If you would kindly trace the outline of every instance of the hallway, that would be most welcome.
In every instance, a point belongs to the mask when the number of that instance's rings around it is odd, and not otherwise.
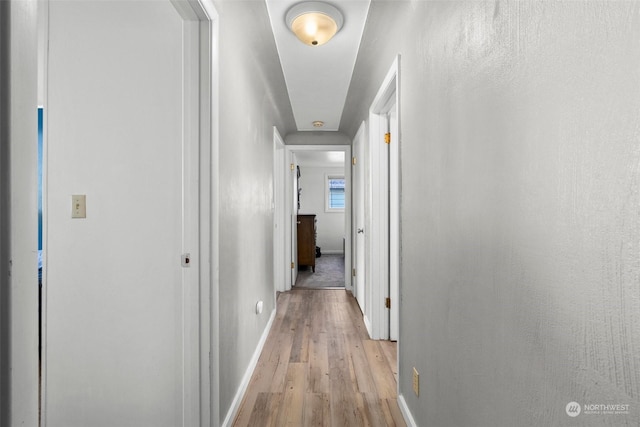
[[[0,0],[0,318],[0,425],[53,427],[223,427],[253,425],[403,425],[441,427],[640,426],[640,1],[325,1],[342,15],[333,38],[323,46],[302,44],[292,25],[301,0],[76,1],[72,0]],[[274,296],[294,285],[296,213],[336,214],[323,203],[302,213],[314,185],[297,185],[296,152],[320,149],[345,153],[344,290],[297,289]],[[42,303],[38,304],[38,217],[42,217]],[[386,337],[397,326],[400,336],[396,352],[367,337]],[[38,154],[38,107],[43,110],[42,155]],[[602,404],[628,409],[615,414],[590,410]],[[398,298],[387,297],[387,278],[398,284]],[[38,336],[42,339],[41,376],[38,370]],[[333,188],[322,172],[322,190]],[[397,383],[389,366],[397,366]]]
[[[236,427],[293,425],[298,426],[405,426],[404,420],[397,403],[397,387],[392,368],[397,366],[395,343],[369,340],[359,307],[351,294],[341,290],[294,290],[278,295],[276,317],[234,424]]]

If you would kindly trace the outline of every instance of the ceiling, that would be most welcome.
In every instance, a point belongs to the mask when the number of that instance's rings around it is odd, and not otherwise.
[[[345,162],[345,151],[296,151],[295,154],[297,163],[301,166],[324,167],[343,167]]]
[[[341,11],[344,17],[343,27],[329,42],[320,46],[308,46],[299,41],[286,25],[285,18],[287,11],[299,0],[266,0],[268,11],[297,129],[301,131],[338,131],[362,36],[371,0],[327,1]],[[326,124],[321,128],[313,127],[313,121],[322,121]]]

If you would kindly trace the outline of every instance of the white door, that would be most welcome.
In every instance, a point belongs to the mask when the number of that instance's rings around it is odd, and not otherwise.
[[[354,162],[352,162],[353,188],[353,249],[353,261],[355,273],[355,295],[358,302],[363,313],[366,313],[365,278],[366,274],[365,263],[365,202],[364,198],[365,190],[364,184],[365,178],[365,166],[364,147],[366,143],[365,126],[363,122],[353,142]]]
[[[192,75],[194,33],[168,0],[143,2],[98,2],[50,1],[49,28],[47,162],[47,262],[45,328],[45,360],[43,378],[43,415],[46,426],[193,426],[198,410],[198,331],[197,300],[198,291],[197,196],[197,151],[191,131],[193,123],[194,87],[186,76]],[[71,218],[71,194],[86,194],[86,218]],[[190,252],[190,263],[181,256]]]
[[[390,136],[389,153],[389,172],[388,176],[389,182],[388,186],[389,191],[389,295],[391,302],[389,312],[389,339],[397,342],[399,334],[399,234],[400,215],[399,158],[399,139],[397,113],[396,103],[394,103],[391,108],[388,115],[388,124]]]
[[[382,127],[380,134],[385,134],[385,141],[388,141],[382,154],[382,161],[378,173],[384,182],[382,199],[384,207],[382,216],[384,223],[385,236],[381,240],[382,252],[386,258],[382,261],[385,290],[385,294],[389,302],[385,320],[388,326],[388,340],[397,341],[399,333],[399,152],[397,111],[394,92],[390,97],[389,103],[385,108],[385,112],[380,115]]]

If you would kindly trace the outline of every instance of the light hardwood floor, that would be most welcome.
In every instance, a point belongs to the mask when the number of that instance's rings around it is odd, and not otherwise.
[[[352,295],[344,290],[309,290],[301,289],[279,294],[277,305],[277,315],[234,423],[236,427],[252,426],[331,426],[335,427],[368,426],[406,426],[396,400],[396,343],[369,340],[358,305]]]

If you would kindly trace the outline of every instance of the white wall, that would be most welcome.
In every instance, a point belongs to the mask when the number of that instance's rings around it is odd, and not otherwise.
[[[395,55],[401,53],[402,264],[399,357],[399,388],[418,425],[448,426],[633,425],[640,423],[640,316],[640,227],[639,223],[640,105],[640,6],[633,2],[373,2],[345,112],[365,119],[367,109]],[[582,415],[572,420],[564,411],[571,400],[583,404],[616,403],[630,405],[628,415]],[[412,393],[411,369],[415,366],[421,374],[420,397]],[[361,120],[349,120],[350,134],[354,135]],[[389,29],[383,40],[376,31],[382,26]]]
[[[323,254],[339,253],[343,253],[343,239],[345,236],[345,221],[344,212],[326,212],[325,205],[326,193],[325,184],[326,176],[331,175],[344,176],[344,168],[308,166],[300,166],[301,171],[300,186],[302,189],[300,214],[316,214],[316,220],[317,234],[316,245],[320,247]]]
[[[305,131],[299,131],[297,132],[292,132],[286,135],[285,142],[288,145],[350,145],[349,137],[340,132],[312,131],[313,132]]]
[[[37,367],[38,338],[37,319],[37,152],[37,114],[36,1],[23,1],[19,2],[1,2],[0,7],[0,249],[0,355],[0,426],[37,425],[38,386]]]
[[[275,308],[275,296],[273,280],[273,125],[277,126],[282,136],[289,130],[284,126],[293,120],[265,2],[216,2],[220,18],[220,184],[220,273],[219,309],[220,313],[220,398],[221,418],[226,416],[234,400],[270,315]],[[257,300],[265,301],[262,315],[254,313]]]

